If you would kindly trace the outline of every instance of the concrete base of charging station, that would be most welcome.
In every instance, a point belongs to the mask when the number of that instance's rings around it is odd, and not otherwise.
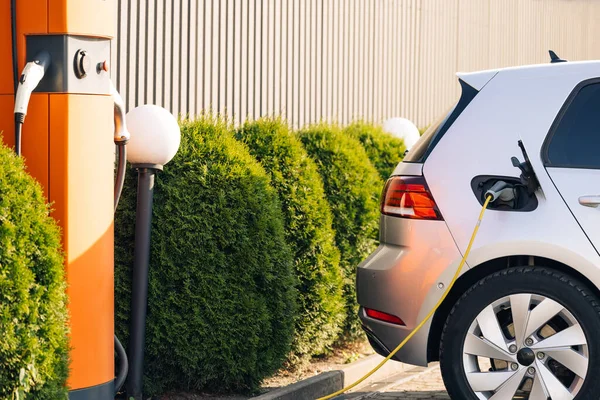
[[[342,369],[324,372],[320,374],[281,388],[275,389],[259,396],[253,398],[250,400],[303,400],[316,399],[334,392],[358,380],[383,360],[383,357],[376,355],[372,355],[363,359],[350,364]],[[383,367],[358,386],[359,389],[370,383],[379,382],[399,373],[405,371],[415,368],[416,367],[395,361],[388,361]]]

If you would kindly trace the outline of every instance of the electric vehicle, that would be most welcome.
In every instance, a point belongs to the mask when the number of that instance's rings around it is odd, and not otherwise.
[[[430,312],[446,290],[467,247],[474,226],[490,187],[499,189],[487,209],[466,264],[447,297],[424,326],[392,359],[420,366],[439,360],[445,385],[452,399],[506,400],[515,398],[535,400],[599,399],[600,390],[600,288],[600,61],[564,62],[553,55],[552,63],[457,74],[461,89],[460,98],[447,114],[429,128],[396,168],[382,190],[379,247],[358,266],[356,280],[359,316],[373,349],[386,357]]]

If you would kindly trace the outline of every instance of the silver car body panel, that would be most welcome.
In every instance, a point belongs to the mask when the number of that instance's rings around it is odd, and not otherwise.
[[[390,350],[397,346],[421,320],[420,312],[430,296],[428,288],[437,287],[438,279],[445,276],[446,271],[451,272],[448,266],[456,263],[461,257],[446,225],[443,221],[417,221],[381,216],[381,234],[385,239],[386,243],[380,245],[376,251],[359,266],[357,274],[357,298],[361,306],[385,312],[401,318],[407,326],[403,327],[368,318],[361,309],[360,316],[364,325],[376,334],[377,338]],[[427,364],[426,353],[428,325],[412,339],[409,346],[404,347],[398,354],[397,358],[416,365],[423,365]],[[424,236],[431,240],[421,240]],[[437,289],[441,295],[443,290]]]

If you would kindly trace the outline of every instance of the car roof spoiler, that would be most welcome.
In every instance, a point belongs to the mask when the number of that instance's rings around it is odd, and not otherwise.
[[[494,69],[492,70],[486,70],[474,72],[466,73],[457,73],[458,78],[463,81],[476,90],[479,91],[499,72],[499,69]]]

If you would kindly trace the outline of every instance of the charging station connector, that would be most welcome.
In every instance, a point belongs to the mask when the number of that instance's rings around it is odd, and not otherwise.
[[[14,111],[15,117],[15,148],[17,155],[21,155],[21,138],[22,126],[26,116],[31,95],[41,81],[49,67],[51,62],[51,55],[46,51],[40,51],[31,61],[26,64],[19,78],[16,94]]]
[[[34,59],[26,64],[20,76],[16,95],[14,113],[17,114],[27,115],[27,110],[31,94],[38,85],[44,76],[51,62],[51,55],[46,51],[42,51],[35,56]]]

